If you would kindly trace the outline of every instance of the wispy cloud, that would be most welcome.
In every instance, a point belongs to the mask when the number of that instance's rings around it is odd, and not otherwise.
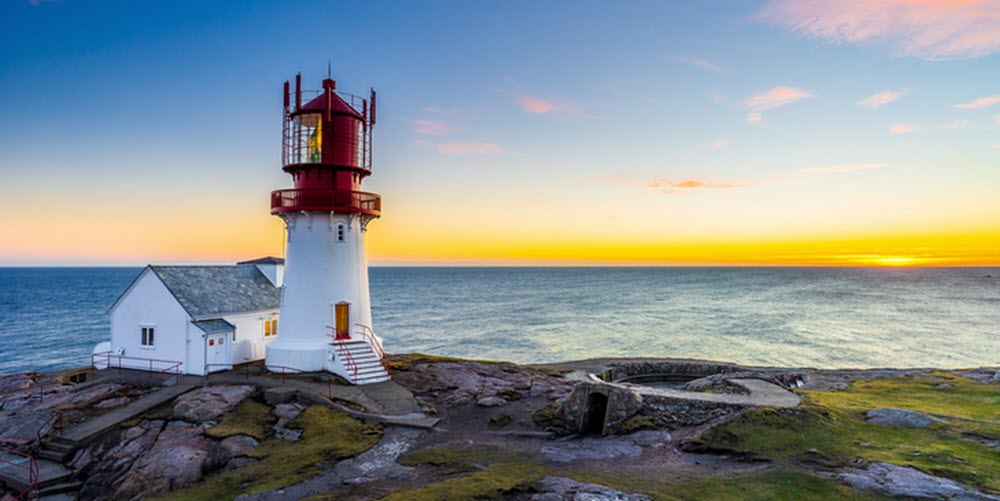
[[[778,86],[745,99],[743,104],[746,109],[750,110],[745,120],[750,123],[758,123],[762,121],[763,117],[761,112],[790,104],[803,99],[814,97],[813,94],[800,89],[784,86]]]
[[[891,133],[899,135],[904,134],[909,134],[914,132],[914,128],[911,126],[903,124],[895,124],[890,126],[889,130]]]
[[[892,164],[886,163],[859,163],[853,164],[827,166],[804,168],[793,171],[794,174],[801,175],[815,175],[843,173],[884,168],[888,167]]]
[[[731,143],[731,139],[727,138],[723,138],[714,141],[709,144],[710,147],[714,149],[719,149]]]
[[[693,178],[677,181],[673,181],[663,178],[656,178],[643,184],[645,188],[655,189],[660,191],[665,194],[680,194],[691,190],[712,189],[723,189],[742,188],[750,185],[744,184],[732,182],[719,182]]]
[[[531,90],[507,77],[508,84],[515,89],[495,89],[499,92],[508,96],[525,112],[538,115],[563,115],[577,117],[586,117],[587,115],[581,112],[576,103],[564,98],[540,94]]]
[[[706,70],[718,72],[726,72],[728,71],[724,68],[705,60],[693,57],[679,56],[669,56],[668,59],[675,62],[692,66]]]
[[[954,108],[963,109],[975,109],[987,107],[998,104],[1000,104],[1000,94],[991,96],[979,98],[967,103],[953,105]]]
[[[442,154],[451,156],[464,155],[492,156],[507,153],[499,144],[492,142],[472,142],[450,141],[438,145],[438,152]]]
[[[906,95],[906,91],[897,91],[888,90],[868,96],[855,104],[860,107],[868,109],[872,109],[877,108],[895,101]]]
[[[964,120],[956,120],[952,122],[946,124],[942,124],[934,126],[934,128],[939,129],[953,130],[956,129],[964,129],[972,127],[974,125],[971,121],[962,119]]]
[[[787,27],[796,34],[828,41],[835,44],[864,42],[889,45],[895,54],[931,60],[959,59],[985,56],[1000,51],[1000,2],[993,0],[772,0],[754,15],[754,19]]]
[[[410,124],[410,129],[418,134],[434,136],[443,136],[450,132],[451,127],[441,122],[427,119],[415,119],[406,121]]]

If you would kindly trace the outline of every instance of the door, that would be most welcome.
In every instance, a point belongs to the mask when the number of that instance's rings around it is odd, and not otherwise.
[[[231,369],[231,359],[229,349],[229,334],[208,335],[206,340],[207,346],[206,359],[207,371],[212,372]]]
[[[345,302],[342,302],[335,305],[335,315],[336,339],[350,339],[349,326],[350,325],[349,318],[349,303]]]

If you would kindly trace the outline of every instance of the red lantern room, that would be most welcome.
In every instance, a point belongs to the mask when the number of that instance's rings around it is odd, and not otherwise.
[[[371,91],[370,100],[336,91],[336,81],[325,78],[321,91],[310,92],[301,90],[301,75],[296,75],[295,90],[291,92],[289,82],[284,82],[284,102],[282,168],[293,177],[295,189],[272,191],[271,202],[271,214],[292,211],[313,211],[357,213],[379,217],[381,206],[380,195],[360,191],[362,180],[371,173],[372,155],[372,129],[375,122],[375,91]],[[316,96],[302,105],[303,93]]]

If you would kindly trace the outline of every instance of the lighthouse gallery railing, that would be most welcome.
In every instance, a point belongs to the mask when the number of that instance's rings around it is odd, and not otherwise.
[[[308,210],[355,212],[359,212],[379,216],[381,209],[381,198],[378,194],[356,191],[313,189],[288,189],[272,191],[271,196],[271,213]]]

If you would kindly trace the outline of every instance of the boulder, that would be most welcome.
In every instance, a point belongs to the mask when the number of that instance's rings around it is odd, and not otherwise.
[[[213,442],[203,436],[199,428],[192,426],[171,425],[166,427],[160,434],[153,446],[138,458],[121,481],[114,494],[116,498],[150,497],[163,494],[173,489],[187,486],[202,478],[203,473],[222,466],[226,459],[224,450]]]
[[[601,485],[586,483],[562,477],[545,477],[538,482],[539,489],[543,491],[530,497],[531,501],[593,500],[620,501],[650,501],[649,497],[639,494],[628,494]]]
[[[298,391],[297,389],[286,387],[278,387],[265,390],[264,395],[265,401],[269,404],[273,405],[291,402],[296,398]]]
[[[112,485],[118,478],[130,469],[138,457],[147,451],[153,445],[164,426],[164,422],[160,420],[144,421],[120,433],[111,434],[104,439],[93,443],[78,454],[71,464],[73,468],[79,471],[86,480],[80,491],[80,499],[105,498],[109,493]]]
[[[177,398],[173,411],[174,417],[191,422],[200,422],[218,419],[224,413],[234,407],[254,392],[256,387],[248,385],[222,385],[205,387],[192,391]]]
[[[889,496],[926,499],[952,499],[1000,501],[1000,496],[986,494],[971,490],[954,480],[931,476],[913,468],[899,466],[887,463],[870,463],[865,469],[852,469],[834,476],[858,489],[872,489]]]
[[[259,446],[261,443],[252,437],[245,435],[234,435],[224,439],[219,444],[226,452],[230,458],[248,455],[251,451]]]
[[[484,407],[496,407],[506,405],[507,401],[502,398],[495,396],[491,396],[477,400],[477,405]]]
[[[946,422],[916,411],[896,408],[880,408],[871,410],[866,413],[867,421],[871,423],[883,426],[913,428],[925,428],[933,424],[947,424]]]
[[[282,403],[276,405],[272,411],[272,414],[279,418],[289,420],[295,419],[304,410],[304,406],[288,403]]]

